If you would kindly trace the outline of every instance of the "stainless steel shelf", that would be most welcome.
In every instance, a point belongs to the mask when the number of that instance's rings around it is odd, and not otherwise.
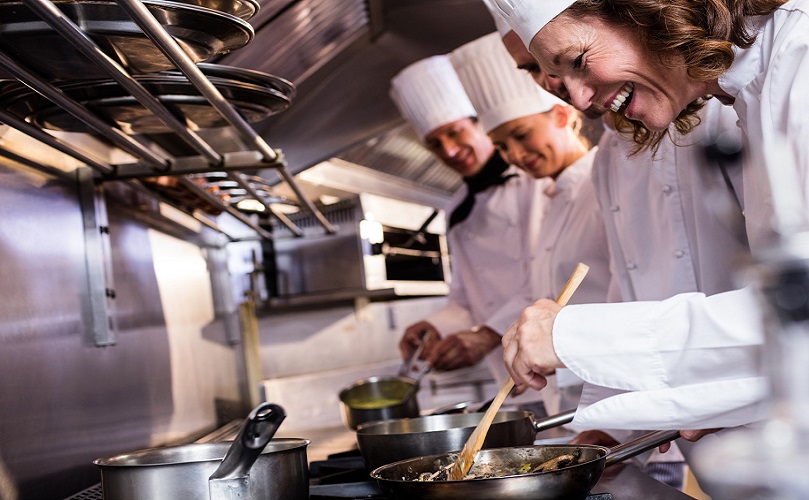
[[[179,178],[179,183],[207,203],[229,213],[254,230],[263,238],[272,238],[271,234],[229,203],[213,196],[194,182],[190,174],[222,172],[233,181],[270,216],[274,216],[295,235],[302,236],[303,232],[282,214],[273,212],[267,198],[241,170],[274,168],[295,193],[302,207],[311,212],[327,233],[332,234],[337,231],[302,191],[288,170],[283,154],[269,145],[200,70],[174,39],[140,0],[116,0],[149,39],[186,77],[218,113],[234,128],[245,147],[252,150],[235,153],[219,153],[183,123],[119,64],[105,53],[89,36],[49,0],[21,0],[33,11],[85,56],[95,63],[200,156],[189,158],[174,158],[154,151],[120,129],[110,125],[55,86],[0,51],[0,68],[84,123],[113,144],[140,160],[133,164],[111,165],[99,161],[52,135],[1,110],[0,121],[80,161],[94,170],[97,182],[122,181],[133,183],[137,177],[173,176]]]

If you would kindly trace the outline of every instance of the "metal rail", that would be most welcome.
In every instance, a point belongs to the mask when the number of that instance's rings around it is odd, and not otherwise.
[[[125,10],[146,35],[183,73],[208,101],[236,130],[246,145],[256,147],[254,161],[246,161],[250,156],[250,152],[240,155],[218,153],[192,130],[184,124],[154,96],[113,59],[108,56],[84,31],[65,15],[49,0],[21,0],[33,11],[87,57],[98,65],[180,138],[198,152],[205,165],[197,171],[212,171],[211,167],[221,168],[253,198],[261,205],[266,213],[279,219],[295,236],[302,236],[304,232],[282,213],[276,213],[238,169],[262,167],[275,168],[296,194],[300,201],[315,217],[328,233],[336,233],[335,229],[302,191],[288,171],[282,154],[269,146],[256,132],[235,107],[228,102],[155,18],[140,0],[117,0],[118,4]],[[173,168],[184,159],[164,158],[115,127],[108,124],[82,105],[65,95],[62,91],[0,52],[0,67],[31,88],[56,104],[122,149],[145,161],[147,168],[132,176],[122,166],[108,165],[93,159],[75,148],[7,113],[0,115],[10,125],[52,147],[87,164],[97,171],[101,180],[116,180],[147,175],[172,175],[180,177],[182,184],[206,201],[233,215],[266,238],[272,235],[255,224],[241,212],[210,195],[190,180],[180,176],[189,172]],[[236,166],[228,165],[234,157]]]
[[[57,150],[82,162],[100,173],[105,174],[113,172],[114,168],[110,165],[92,158],[67,143],[20,119],[1,109],[0,110],[0,121],[25,134]]]
[[[0,68],[4,69],[33,90],[47,98],[86,124],[119,147],[132,154],[152,164],[162,171],[169,169],[169,160],[161,157],[115,127],[109,125],[88,109],[69,97],[58,88],[44,80],[37,75],[18,64],[1,51],[0,53]]]

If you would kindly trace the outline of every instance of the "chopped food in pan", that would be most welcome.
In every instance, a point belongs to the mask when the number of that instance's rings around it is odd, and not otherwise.
[[[539,473],[559,470],[574,465],[578,464],[582,454],[580,450],[576,450],[571,453],[558,456],[538,464],[536,463],[525,463],[516,468],[504,466],[498,467],[493,464],[476,462],[463,480],[481,479]],[[454,466],[453,462],[433,472],[424,472],[418,475],[414,480],[422,482],[441,481],[447,481],[449,476],[449,470]]]

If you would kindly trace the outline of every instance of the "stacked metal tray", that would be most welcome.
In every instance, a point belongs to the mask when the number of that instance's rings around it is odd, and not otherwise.
[[[200,62],[242,47],[252,40],[255,32],[247,21],[258,9],[253,0],[193,0],[184,1],[143,0],[146,7],[181,45],[194,62]],[[83,78],[102,78],[107,76],[100,67],[67,42],[46,22],[19,0],[0,0],[0,49],[38,74],[52,80],[75,79],[79,74]],[[173,65],[114,0],[56,0],[55,5],[74,22],[108,55],[132,73],[140,74],[172,69]]]
[[[200,62],[199,67],[219,91],[249,122],[257,122],[288,108],[295,94],[293,85],[286,80],[259,72]],[[91,79],[54,82],[56,86],[69,97],[90,109],[109,123],[114,124],[128,134],[155,134],[172,132],[167,126],[144,107],[120,85],[112,79]],[[177,116],[182,117],[188,126],[198,130],[229,125],[181,72],[174,71],[132,76]],[[86,124],[46,98],[19,82],[0,82],[0,107],[32,124],[46,129],[73,132],[93,132]]]

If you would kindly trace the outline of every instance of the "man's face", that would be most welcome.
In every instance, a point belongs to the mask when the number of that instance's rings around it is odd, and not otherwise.
[[[514,31],[511,31],[503,37],[503,42],[507,50],[514,60],[518,68],[527,71],[540,87],[570,104],[571,104],[570,95],[562,80],[550,76],[545,72],[543,72],[537,61],[524,45],[519,37]],[[589,108],[583,112],[588,118],[598,118],[606,111]]]
[[[469,177],[478,173],[494,153],[494,147],[488,136],[477,123],[470,118],[465,118],[441,126],[429,133],[425,138],[425,146],[444,163],[464,177]]]

